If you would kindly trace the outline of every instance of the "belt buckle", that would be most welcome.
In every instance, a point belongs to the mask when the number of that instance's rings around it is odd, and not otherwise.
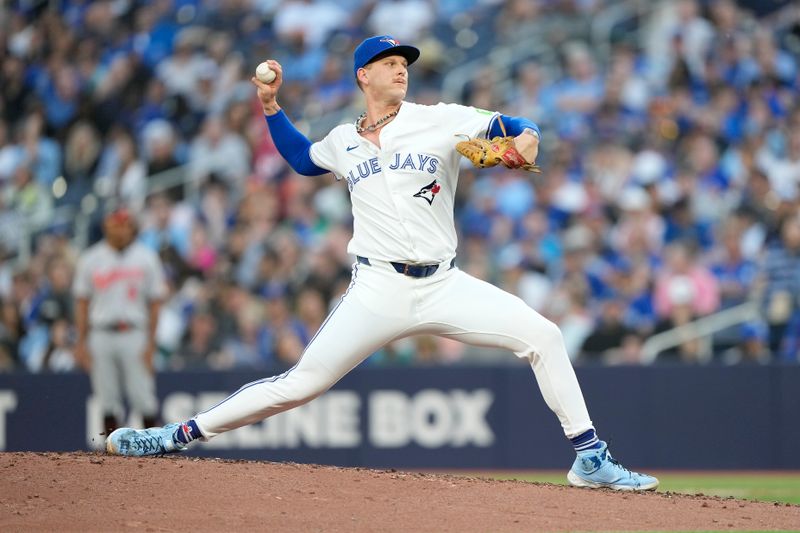
[[[404,264],[403,274],[407,276],[409,276],[409,269],[410,265],[407,263]]]

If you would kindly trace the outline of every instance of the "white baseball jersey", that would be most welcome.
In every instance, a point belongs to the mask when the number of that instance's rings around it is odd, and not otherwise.
[[[86,250],[78,260],[73,286],[73,293],[76,298],[90,298],[89,311],[89,324],[93,327],[102,327],[118,322],[124,322],[141,327],[147,327],[149,312],[149,301],[156,299],[164,299],[167,291],[162,264],[157,254],[141,243],[134,242],[122,251],[117,251],[104,240]]]
[[[380,148],[358,134],[353,124],[339,125],[322,140],[312,145],[310,155],[315,164],[334,173],[336,177],[347,181],[351,196],[354,221],[354,235],[348,247],[348,253],[374,259],[426,264],[441,263],[455,257],[457,242],[453,213],[460,158],[455,149],[458,134],[485,136],[492,120],[498,113],[455,104],[439,104],[432,106],[403,102],[396,117],[380,130]]]

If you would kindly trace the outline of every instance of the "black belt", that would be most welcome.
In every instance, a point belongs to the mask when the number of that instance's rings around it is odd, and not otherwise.
[[[416,278],[424,278],[432,275],[439,269],[439,264],[423,265],[419,265],[396,262],[389,262],[396,271],[401,274]],[[371,264],[369,259],[361,256],[357,256],[357,262],[368,266],[372,265]],[[450,265],[451,270],[455,265],[455,258],[452,258]]]
[[[91,327],[94,329],[106,331],[119,332],[123,332],[139,328],[135,323],[119,321],[121,322],[114,322],[106,324],[94,325]]]

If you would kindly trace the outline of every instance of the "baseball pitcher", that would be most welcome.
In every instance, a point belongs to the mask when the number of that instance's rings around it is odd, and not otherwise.
[[[275,61],[266,62],[275,75],[253,77],[270,131],[280,153],[298,173],[313,176],[330,172],[347,184],[352,200],[354,232],[347,251],[355,256],[350,286],[308,345],[296,366],[282,374],[246,384],[226,399],[182,423],[141,430],[126,428],[115,431],[106,441],[109,453],[138,456],[182,451],[194,439],[206,439],[306,403],[320,395],[385,343],[411,335],[433,334],[480,346],[503,347],[530,363],[546,403],[556,415],[578,455],[567,477],[573,485],[631,490],[652,490],[659,484],[656,478],[624,469],[609,453],[606,444],[597,437],[558,327],[525,304],[521,299],[459,270],[455,258],[457,243],[453,211],[461,155],[480,167],[499,165],[536,171],[540,129],[530,120],[454,104],[420,105],[404,100],[409,83],[408,66],[419,58],[420,51],[385,35],[365,39],[355,50],[353,75],[365,98],[365,112],[353,123],[337,126],[323,139],[313,144],[293,126],[275,99],[282,83],[281,66]]]

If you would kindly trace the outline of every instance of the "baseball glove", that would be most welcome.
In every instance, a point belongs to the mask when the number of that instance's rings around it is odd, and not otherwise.
[[[533,163],[528,163],[516,148],[513,136],[507,135],[502,120],[498,117],[503,136],[497,136],[491,139],[473,138],[463,134],[457,135],[467,139],[456,144],[457,151],[472,162],[475,167],[482,168],[492,167],[501,164],[511,169],[521,169],[533,172],[541,172],[540,168]]]

